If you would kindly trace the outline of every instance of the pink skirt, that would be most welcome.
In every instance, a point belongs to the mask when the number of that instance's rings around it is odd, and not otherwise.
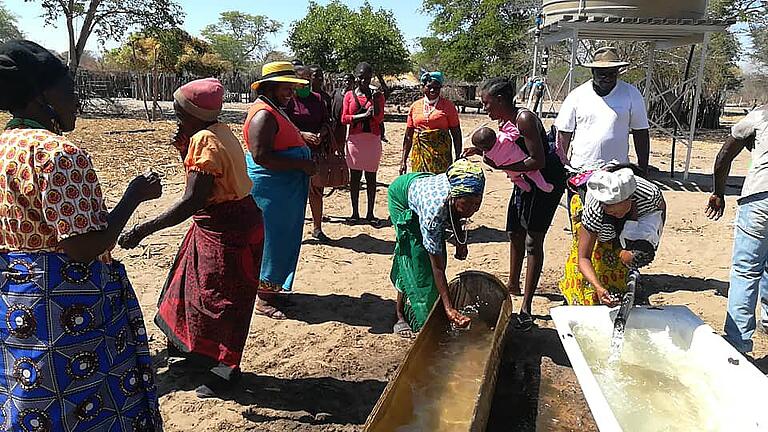
[[[350,134],[347,140],[346,147],[346,161],[349,169],[368,172],[378,172],[382,154],[382,144],[380,136],[369,133],[360,133],[358,134]]]

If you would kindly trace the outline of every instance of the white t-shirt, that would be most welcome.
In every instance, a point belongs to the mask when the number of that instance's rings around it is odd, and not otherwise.
[[[752,163],[743,185],[741,198],[745,198],[763,192],[768,192],[768,106],[764,105],[750,112],[747,116],[732,127],[731,134],[736,139],[745,139],[755,136],[755,148],[751,150]]]
[[[650,129],[643,97],[636,87],[619,79],[613,90],[605,97],[600,96],[593,90],[592,79],[572,91],[565,100],[554,124],[560,132],[575,132],[571,144],[572,153],[570,161],[572,167],[577,168],[593,166],[601,162],[617,161],[621,163],[629,163],[629,135],[632,130]]]

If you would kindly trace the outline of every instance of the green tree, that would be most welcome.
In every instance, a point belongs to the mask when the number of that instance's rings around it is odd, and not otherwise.
[[[201,33],[211,44],[214,51],[224,59],[230,62],[237,71],[247,68],[257,58],[271,49],[266,40],[267,37],[276,33],[283,26],[278,22],[261,15],[252,15],[235,11],[221,12],[218,23],[206,26]]]
[[[72,70],[76,71],[87,42],[91,35],[95,33],[100,40],[113,40],[122,38],[128,29],[134,26],[145,28],[159,28],[178,25],[182,22],[184,15],[179,5],[173,0],[25,0],[26,2],[39,3],[43,9],[47,24],[52,25],[63,16],[67,26],[69,41],[69,65]]]
[[[19,39],[24,36],[17,26],[17,17],[6,8],[3,2],[0,2],[0,42],[3,42],[14,39]]]
[[[433,16],[430,26],[431,35],[420,39],[420,51],[416,57],[420,65],[438,67],[452,77],[469,81],[478,81],[491,76],[508,76],[524,74],[527,69],[531,57],[529,51],[531,41],[527,31],[532,25],[533,2],[524,0],[423,0],[423,10]]]
[[[306,63],[317,63],[326,70],[335,72],[350,71],[360,62],[365,61],[372,65],[381,84],[385,86],[383,76],[387,74],[395,74],[409,71],[411,67],[410,54],[406,48],[404,38],[391,11],[383,9],[375,9],[367,2],[358,10],[351,9],[337,0],[333,0],[326,5],[310,2],[307,15],[291,25],[287,43],[296,55]]]

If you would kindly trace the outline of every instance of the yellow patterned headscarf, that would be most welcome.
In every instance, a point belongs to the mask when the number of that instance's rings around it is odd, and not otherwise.
[[[450,185],[450,196],[456,198],[471,195],[482,195],[484,190],[485,180],[481,165],[472,162],[467,159],[459,159],[450,166],[446,172]]]

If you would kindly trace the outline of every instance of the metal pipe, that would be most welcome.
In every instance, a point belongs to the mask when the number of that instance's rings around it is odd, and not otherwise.
[[[702,90],[703,79],[710,35],[710,33],[705,33],[701,51],[701,58],[699,66],[693,110],[691,116],[689,142],[688,144],[685,167],[684,181],[687,181],[689,177],[690,163],[692,155],[692,150],[696,129],[696,124]]]
[[[646,76],[644,94],[644,100],[647,111],[649,103],[652,88],[652,81],[654,70],[655,54],[656,46],[656,42],[650,42],[648,45],[648,54],[646,68]]]
[[[574,83],[574,76],[575,68],[577,61],[577,55],[579,44],[579,34],[578,29],[573,29],[572,45],[572,49],[571,56],[569,74],[568,89],[569,95],[572,90]]]
[[[671,178],[674,178],[675,174],[675,165],[674,167],[675,160],[677,136],[679,129],[679,122],[676,119],[672,136],[671,162],[670,173]],[[685,95],[687,89],[692,61],[695,50],[695,45],[692,45],[690,49],[685,71],[681,95]],[[682,100],[679,101],[677,112],[672,113],[673,116],[679,117],[680,109],[682,106]]]

